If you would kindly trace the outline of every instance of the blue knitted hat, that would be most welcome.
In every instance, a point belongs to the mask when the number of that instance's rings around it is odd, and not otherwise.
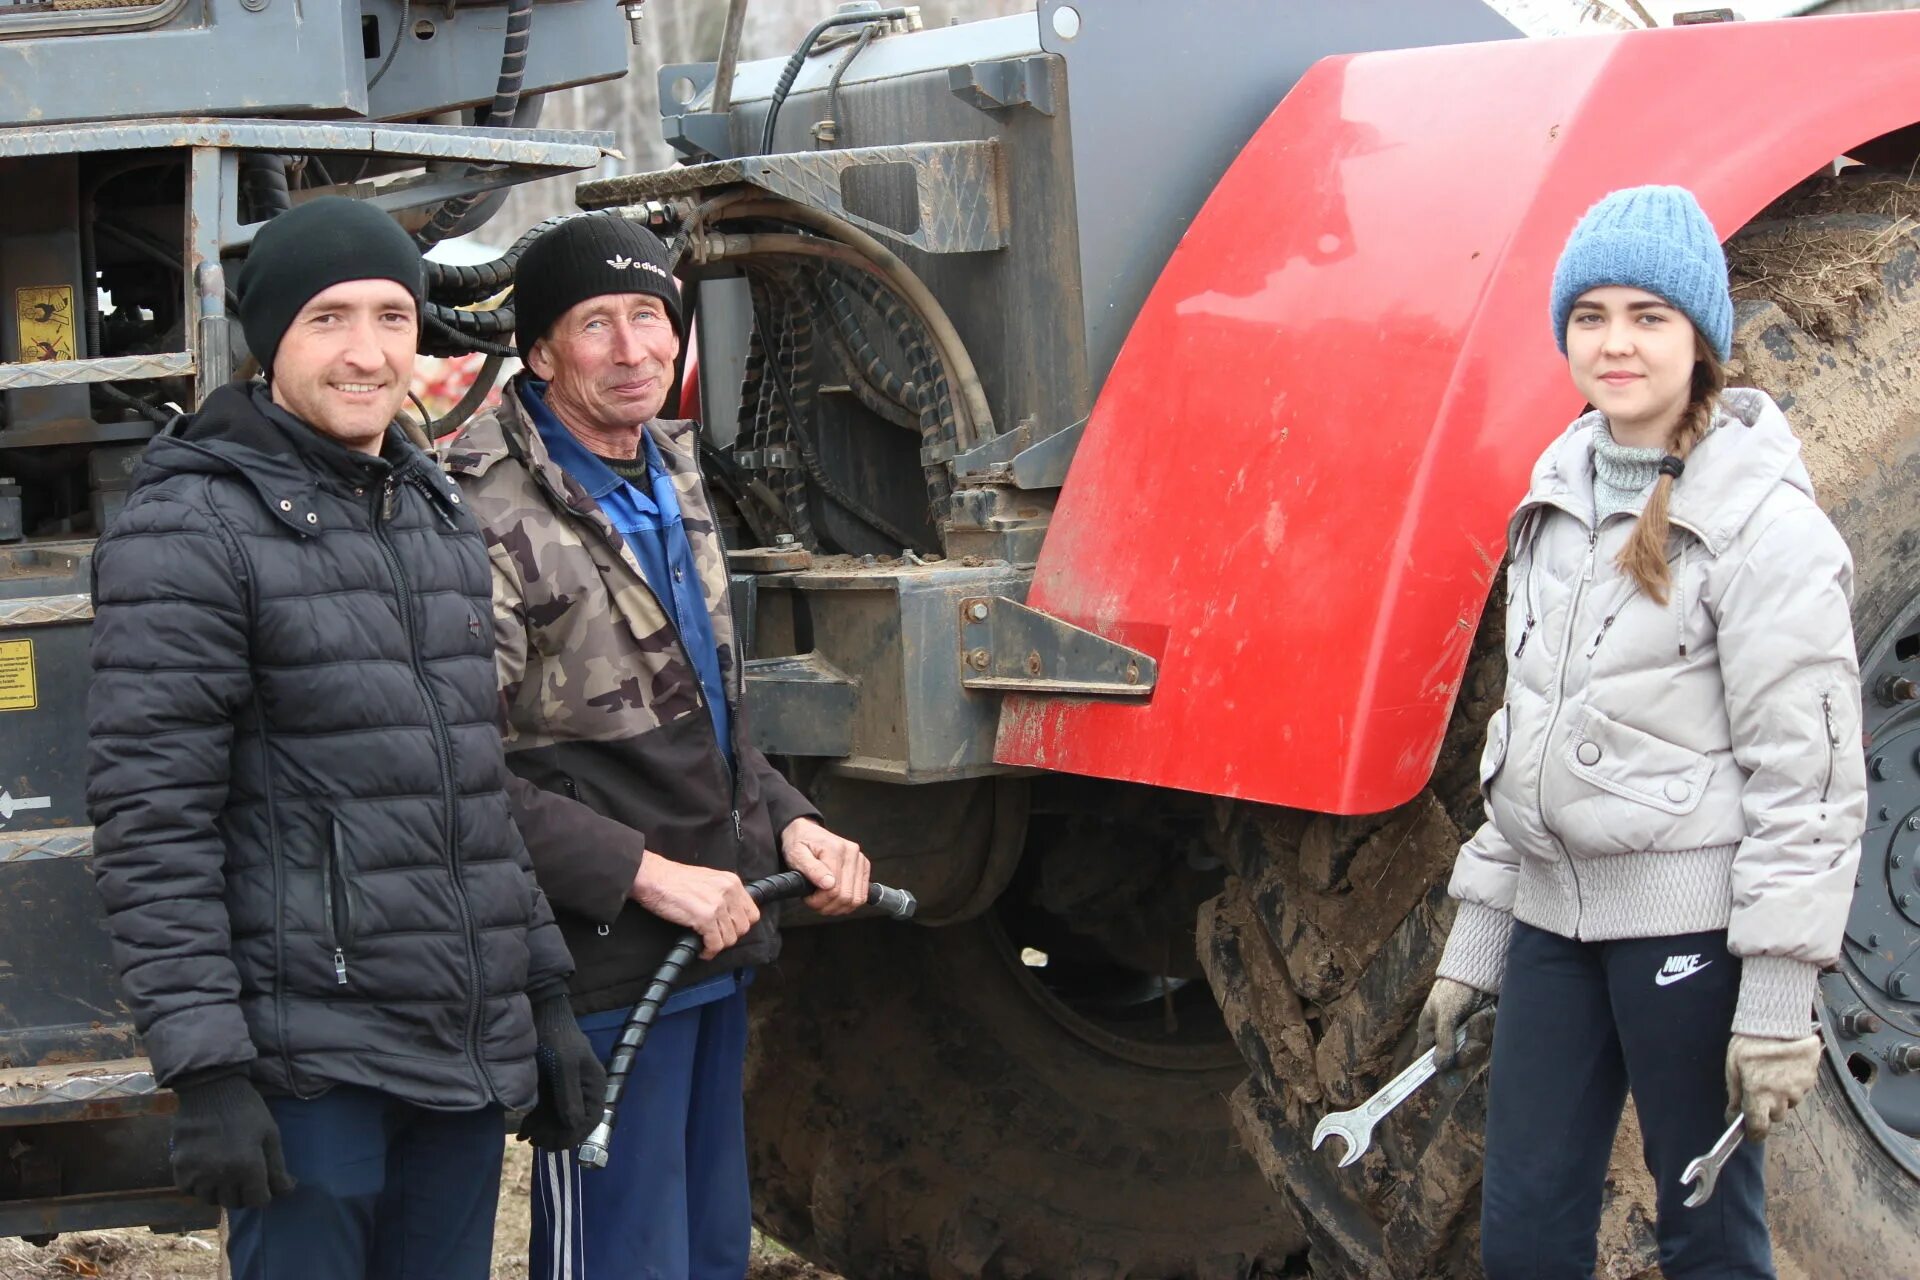
[[[1687,315],[1723,361],[1731,356],[1733,313],[1725,257],[1714,228],[1693,194],[1678,186],[1643,186],[1615,191],[1592,206],[1575,227],[1554,271],[1550,308],[1556,343],[1565,355],[1567,323],[1574,303],[1585,291],[1602,286],[1629,286],[1657,295]]]

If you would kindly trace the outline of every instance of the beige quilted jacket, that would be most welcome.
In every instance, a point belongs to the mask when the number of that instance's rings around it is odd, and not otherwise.
[[[1673,492],[1669,554],[1674,586],[1666,606],[1649,599],[1614,563],[1636,520],[1626,512],[1593,529],[1592,414],[1577,421],[1543,455],[1509,527],[1506,700],[1490,724],[1480,773],[1489,818],[1460,851],[1449,889],[1461,906],[1439,973],[1487,990],[1498,990],[1513,919],[1571,938],[1601,940],[1727,929],[1729,949],[1744,960],[1735,1032],[1786,1039],[1806,1035],[1817,970],[1837,960],[1867,810],[1858,669],[1850,616],[1852,564],[1848,548],[1815,502],[1795,437],[1778,407],[1762,392],[1737,388],[1725,393],[1718,425],[1695,450]]]

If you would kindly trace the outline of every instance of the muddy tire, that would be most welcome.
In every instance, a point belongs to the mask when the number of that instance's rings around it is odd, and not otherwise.
[[[1232,874],[1222,895],[1201,908],[1200,956],[1250,1073],[1232,1095],[1238,1127],[1270,1182],[1304,1224],[1315,1277],[1477,1277],[1479,1176],[1485,1104],[1484,1070],[1425,1089],[1376,1130],[1374,1149],[1348,1170],[1308,1146],[1313,1126],[1325,1111],[1354,1105],[1410,1056],[1413,1020],[1430,984],[1453,910],[1443,891],[1455,851],[1479,820],[1473,775],[1485,722],[1501,695],[1500,609],[1487,610],[1430,788],[1398,811],[1357,820],[1238,805],[1221,841]],[[1796,425],[1820,497],[1856,555],[1856,627],[1867,685],[1867,727],[1889,763],[1870,800],[1883,831],[1920,812],[1920,703],[1876,704],[1874,686],[1904,673],[1920,681],[1920,339],[1920,229],[1920,189],[1904,183],[1819,181],[1783,200],[1729,245],[1739,303],[1733,383],[1771,391]],[[1882,1111],[1894,1093],[1879,1040],[1920,1040],[1920,1008],[1878,992],[1887,1027],[1879,1039],[1841,1036],[1829,1016],[1829,1059],[1820,1090],[1768,1145],[1771,1216],[1783,1277],[1920,1275],[1920,1244],[1910,1227],[1920,1209],[1920,1147],[1886,1123],[1859,1077],[1875,1079]],[[1656,1275],[1652,1195],[1630,1106],[1608,1179],[1598,1274],[1622,1278]],[[1821,991],[1831,1013],[1859,1007],[1871,979],[1909,957],[1920,980],[1920,882],[1916,880],[1911,933],[1881,940],[1887,963],[1827,976]],[[1897,901],[1900,883],[1888,888],[1889,837],[1869,834],[1853,934],[1873,892]]]
[[[1300,1248],[1301,1237],[1235,1139],[1224,1097],[1243,1074],[1228,1044],[1151,1065],[1089,1041],[1056,1016],[994,916],[938,930],[865,924],[793,931],[786,955],[754,987],[754,1036],[748,1062],[748,1125],[756,1217],[765,1232],[816,1263],[860,1280],[990,1277],[1187,1277],[1229,1280],[1266,1273]]]

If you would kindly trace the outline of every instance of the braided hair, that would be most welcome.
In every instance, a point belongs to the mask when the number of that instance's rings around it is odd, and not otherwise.
[[[1649,597],[1664,606],[1668,601],[1671,577],[1667,556],[1671,491],[1678,478],[1686,459],[1711,428],[1719,396],[1726,389],[1726,370],[1709,341],[1696,330],[1697,362],[1694,367],[1688,403],[1665,445],[1670,458],[1663,466],[1630,538],[1617,557],[1616,566],[1633,578]]]

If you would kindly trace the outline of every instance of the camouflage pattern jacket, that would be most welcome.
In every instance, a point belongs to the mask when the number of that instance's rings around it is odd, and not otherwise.
[[[667,611],[653,593],[621,536],[591,497],[553,461],[517,398],[517,378],[496,409],[479,416],[450,444],[445,462],[483,528],[492,564],[497,668],[505,704],[507,761],[517,780],[509,789],[535,868],[574,955],[573,1004],[582,1015],[633,1003],[681,930],[639,908],[629,895],[644,849],[679,862],[731,870],[749,881],[780,869],[777,835],[793,819],[817,813],[749,741],[724,554],[696,457],[697,425],[686,421],[654,421],[647,427],[673,477],[713,631],[732,718],[734,769],[722,754],[697,676]],[[713,973],[771,960],[779,948],[772,911],[748,936],[710,963],[690,969],[685,986]]]

